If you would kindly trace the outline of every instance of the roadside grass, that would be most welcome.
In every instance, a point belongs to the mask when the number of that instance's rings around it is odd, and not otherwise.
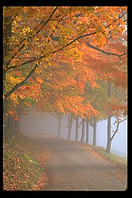
[[[9,191],[10,190],[39,190],[44,189],[44,185],[46,184],[47,180],[47,178],[46,173],[44,168],[41,164],[37,159],[37,155],[39,155],[39,151],[40,151],[36,145],[33,145],[31,141],[22,135],[22,134],[18,133],[13,139],[12,141],[9,141],[7,145],[3,145],[3,190]],[[46,161],[47,157],[45,160]]]
[[[98,146],[88,145],[99,154],[106,159],[118,164],[125,165],[126,167],[127,163],[127,159],[123,157],[118,156],[112,153],[107,153],[103,147]]]

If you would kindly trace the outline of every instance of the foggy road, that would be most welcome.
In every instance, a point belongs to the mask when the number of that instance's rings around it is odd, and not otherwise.
[[[46,169],[48,177],[48,184],[46,185],[44,190],[51,190],[72,191],[76,190],[81,191],[119,191],[126,190],[127,186],[126,175],[126,169],[108,161],[98,156],[95,152],[91,152],[90,147],[86,150],[81,147],[81,144],[73,141],[69,141],[64,139],[53,136],[43,135],[29,135],[30,139],[32,139],[33,143],[41,145],[41,147],[48,147],[50,154],[50,158],[46,165]]]

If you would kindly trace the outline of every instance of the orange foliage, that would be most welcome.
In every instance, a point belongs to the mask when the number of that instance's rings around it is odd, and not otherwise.
[[[127,10],[127,7],[117,6],[86,6],[82,7],[66,6],[57,7],[53,6],[43,6],[37,7],[33,6],[29,7],[23,6],[21,8],[17,7],[12,7],[4,8],[4,17],[10,16],[12,20],[12,36],[8,39],[4,38],[4,42],[10,47],[10,52],[4,61],[9,63],[4,65],[4,69],[7,73],[4,83],[4,93],[5,95],[16,85],[22,82],[32,70],[32,65],[36,64],[37,67],[35,71],[36,80],[30,76],[27,83],[15,90],[15,94],[10,96],[10,101],[14,104],[15,108],[19,102],[19,98],[24,101],[25,106],[31,105],[25,100],[27,96],[37,100],[41,107],[45,105],[44,109],[48,111],[59,111],[62,113],[72,112],[76,115],[80,115],[82,117],[91,117],[96,115],[97,111],[92,107],[90,103],[84,104],[84,95],[85,85],[87,81],[90,83],[93,89],[99,87],[96,81],[99,77],[103,80],[110,80],[120,87],[126,88],[127,73],[126,64],[126,55],[120,56],[122,57],[105,54],[86,45],[86,41],[102,50],[118,54],[126,53],[126,46],[121,43],[118,38],[125,38],[125,36],[122,37],[125,27],[125,18]],[[4,31],[6,31],[6,24],[4,24]]]

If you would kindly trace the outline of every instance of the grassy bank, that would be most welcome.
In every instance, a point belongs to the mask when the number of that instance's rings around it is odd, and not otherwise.
[[[47,180],[46,171],[45,173],[44,164],[48,158],[48,154],[47,150],[43,151],[37,146],[32,143],[29,139],[22,135],[22,134],[19,133],[11,139],[9,140],[7,146],[3,145],[3,190],[42,190],[46,184]],[[43,161],[41,160],[40,162],[40,159],[43,152]]]
[[[103,147],[98,146],[94,146],[90,145],[91,149],[92,148],[99,154],[106,159],[118,164],[118,163],[122,165],[127,165],[127,159],[116,155],[112,153],[107,153]]]

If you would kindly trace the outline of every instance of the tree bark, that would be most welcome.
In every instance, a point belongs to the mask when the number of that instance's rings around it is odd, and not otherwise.
[[[59,113],[58,118],[58,137],[60,137],[61,129],[61,121],[62,117]]]
[[[8,104],[6,100],[4,98],[3,105],[3,140],[5,140],[7,135],[8,127],[8,118],[7,114],[8,108]]]
[[[82,129],[81,142],[84,142],[85,129],[85,121],[86,120],[82,119]]]
[[[93,145],[96,145],[96,118],[93,118]]]
[[[86,143],[89,144],[89,120],[87,118],[86,123]]]
[[[71,113],[68,117],[68,140],[70,140],[71,133],[72,125],[72,115]]]
[[[110,153],[111,145],[111,118],[110,111],[109,109],[109,114],[107,122],[107,141],[106,152],[109,153]],[[111,95],[111,83],[112,82],[108,81],[108,97],[112,96]]]
[[[4,16],[3,19],[4,26],[3,33],[3,40],[4,38],[3,47],[3,63],[5,67],[7,65],[8,61],[8,59],[4,59],[5,57],[9,57],[9,53],[10,49],[9,46],[8,41],[11,36],[11,34],[12,24],[10,23],[11,19],[11,17],[9,16]],[[7,67],[5,68],[4,66],[3,72],[3,79],[4,81],[6,77]],[[9,6],[5,7],[5,11],[6,10],[10,9],[7,7]]]
[[[76,131],[75,140],[78,141],[78,131],[79,125],[78,127],[79,123],[79,116],[77,116],[76,119]]]

